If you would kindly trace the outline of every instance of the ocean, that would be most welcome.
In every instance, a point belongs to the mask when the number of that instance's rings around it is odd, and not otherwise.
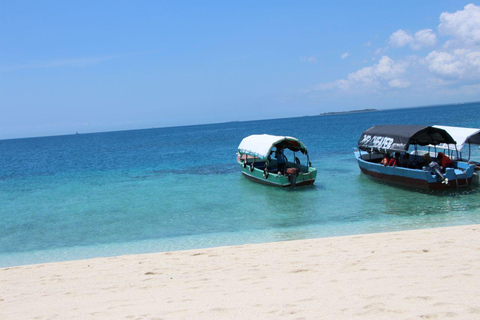
[[[480,200],[478,187],[441,192],[411,190],[392,186],[372,180],[360,173],[353,153],[362,132],[375,124],[412,124],[480,127],[480,103],[464,104],[292,118],[126,131],[5,140],[0,140],[0,267],[109,256],[222,246],[393,231],[480,223]],[[312,186],[292,188],[279,188],[258,184],[243,177],[236,161],[236,149],[244,136],[263,133],[295,136],[307,146],[312,164],[318,169],[317,182]],[[474,156],[480,160],[480,152],[477,147],[472,149]]]

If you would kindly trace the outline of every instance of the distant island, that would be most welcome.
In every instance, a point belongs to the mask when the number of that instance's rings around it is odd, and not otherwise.
[[[335,115],[342,114],[355,113],[372,112],[381,111],[378,109],[363,109],[359,110],[344,111],[336,112],[329,112],[318,114],[321,116]]]

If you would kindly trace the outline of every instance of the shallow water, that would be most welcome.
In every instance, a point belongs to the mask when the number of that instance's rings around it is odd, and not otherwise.
[[[392,110],[370,113],[347,114],[156,129],[9,140],[0,140],[0,266],[6,266],[124,254],[187,249],[215,246],[309,238],[480,223],[479,192],[478,187],[436,193],[404,189],[373,181],[361,174],[353,155],[353,150],[362,132],[374,124],[437,124],[480,128],[480,103],[462,105]],[[236,148],[244,136],[262,133],[295,136],[308,146],[311,161],[318,169],[317,182],[313,186],[283,189],[261,185],[243,178],[235,158]],[[479,150],[474,148],[475,156],[480,159]]]

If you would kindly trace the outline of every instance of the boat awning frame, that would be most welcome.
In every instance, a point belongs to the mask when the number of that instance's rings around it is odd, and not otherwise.
[[[452,144],[456,143],[454,139],[444,130],[430,126],[410,125],[378,125],[370,128],[362,134],[358,142],[358,148],[367,151],[390,152],[406,152],[411,144],[423,146],[430,145],[437,145],[441,143]]]
[[[284,149],[289,149],[295,152],[299,151],[305,154],[308,153],[305,145],[299,140],[293,137],[285,136],[279,136],[264,134],[260,135],[251,135],[243,139],[240,144],[238,148],[238,153],[242,155],[245,154],[254,156],[263,159],[267,159],[271,152],[274,147],[278,146]]]
[[[456,142],[456,146],[453,144],[449,144],[443,143],[438,146],[445,149],[453,150],[457,150],[461,152],[465,145],[468,144],[480,145],[480,129],[476,128],[455,127],[451,126],[442,126],[436,125],[432,127],[443,129],[448,132],[453,138]]]

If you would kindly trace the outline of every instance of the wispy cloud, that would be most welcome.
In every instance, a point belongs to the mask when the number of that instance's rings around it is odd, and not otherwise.
[[[341,59],[343,60],[350,56],[351,55],[347,52],[346,52],[341,55]]]
[[[27,69],[44,69],[64,67],[77,68],[82,68],[100,64],[107,61],[134,55],[140,55],[146,53],[138,53],[136,54],[126,54],[108,55],[92,57],[67,58],[36,61],[14,65],[5,66],[0,66],[0,71],[22,70]]]
[[[317,62],[317,58],[314,56],[306,57],[308,56],[304,56],[300,58],[301,63],[302,62],[315,63]]]

